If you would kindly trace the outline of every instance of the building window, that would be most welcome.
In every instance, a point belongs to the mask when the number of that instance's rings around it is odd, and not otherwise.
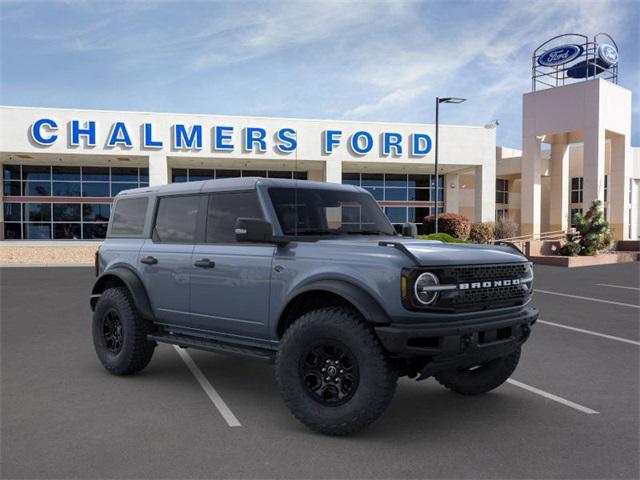
[[[496,204],[508,204],[508,179],[496,179]]]
[[[500,208],[496,209],[496,220],[500,220],[503,219],[508,218],[508,209],[506,208]]]
[[[583,177],[573,177],[571,180],[571,203],[583,203]]]
[[[604,202],[607,202],[608,200],[608,175],[605,175],[604,178]]]
[[[4,239],[101,239],[105,237],[110,214],[112,197],[121,191],[127,189],[148,186],[148,169],[134,167],[54,166],[32,165],[3,165],[3,187],[5,219]],[[13,197],[43,197],[41,201]]]
[[[400,231],[403,223],[410,222],[421,225],[425,217],[435,213],[436,199],[440,213],[444,212],[444,175],[439,175],[437,187],[436,184],[435,175],[364,173],[349,173],[345,172],[342,176],[342,184],[359,186],[370,192],[376,200],[383,203],[385,212],[397,231]],[[399,202],[398,205],[386,205],[386,202]],[[410,203],[410,205],[402,205],[402,203]]]
[[[196,181],[225,178],[250,177],[279,178],[305,180],[307,179],[307,171],[297,171],[261,170],[217,169],[191,168],[173,168],[171,176],[172,183]]]

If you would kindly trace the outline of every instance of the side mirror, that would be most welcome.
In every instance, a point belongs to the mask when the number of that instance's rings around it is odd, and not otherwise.
[[[415,238],[416,238],[418,233],[417,230],[417,226],[415,223],[405,222],[402,227],[402,236],[406,237]]]
[[[241,217],[237,219],[235,226],[235,232],[236,240],[239,242],[267,243],[273,241],[273,228],[271,223],[265,220],[256,218],[245,218]]]

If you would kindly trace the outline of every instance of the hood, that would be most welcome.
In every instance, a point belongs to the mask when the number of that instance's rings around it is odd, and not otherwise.
[[[386,236],[357,236],[352,238],[345,238],[326,240],[322,240],[318,243],[339,247],[340,245],[352,247],[366,247],[375,249],[382,248],[393,248],[389,246],[378,246],[380,241],[384,241],[402,244],[412,255],[416,257],[421,265],[435,266],[516,263],[527,261],[526,257],[512,248],[503,246],[471,244],[444,243],[439,241],[427,240],[420,240],[407,238]]]
[[[527,261],[527,257],[510,247],[490,245],[444,243],[435,241],[419,240],[399,240],[419,261],[421,265],[427,265],[431,266],[442,265],[452,265],[495,264],[517,263]]]

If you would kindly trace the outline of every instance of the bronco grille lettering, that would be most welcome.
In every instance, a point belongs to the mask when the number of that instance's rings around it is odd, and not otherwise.
[[[458,283],[458,290],[465,290],[485,288],[505,287],[507,286],[518,285],[521,283],[520,279],[509,279],[505,280],[498,280],[479,282],[474,282]]]

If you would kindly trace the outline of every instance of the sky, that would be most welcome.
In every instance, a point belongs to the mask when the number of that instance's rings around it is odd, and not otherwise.
[[[619,83],[634,92],[632,145],[640,147],[640,0],[548,0],[394,1],[155,1],[81,0],[51,1],[0,0],[0,105],[162,112],[192,113],[391,122],[434,123],[434,97],[458,96],[469,99],[461,105],[444,105],[441,110],[441,123],[480,126],[498,119],[497,144],[520,148],[522,95],[531,90],[531,51],[556,34],[575,32],[592,36],[599,32],[609,32],[620,46]]]

